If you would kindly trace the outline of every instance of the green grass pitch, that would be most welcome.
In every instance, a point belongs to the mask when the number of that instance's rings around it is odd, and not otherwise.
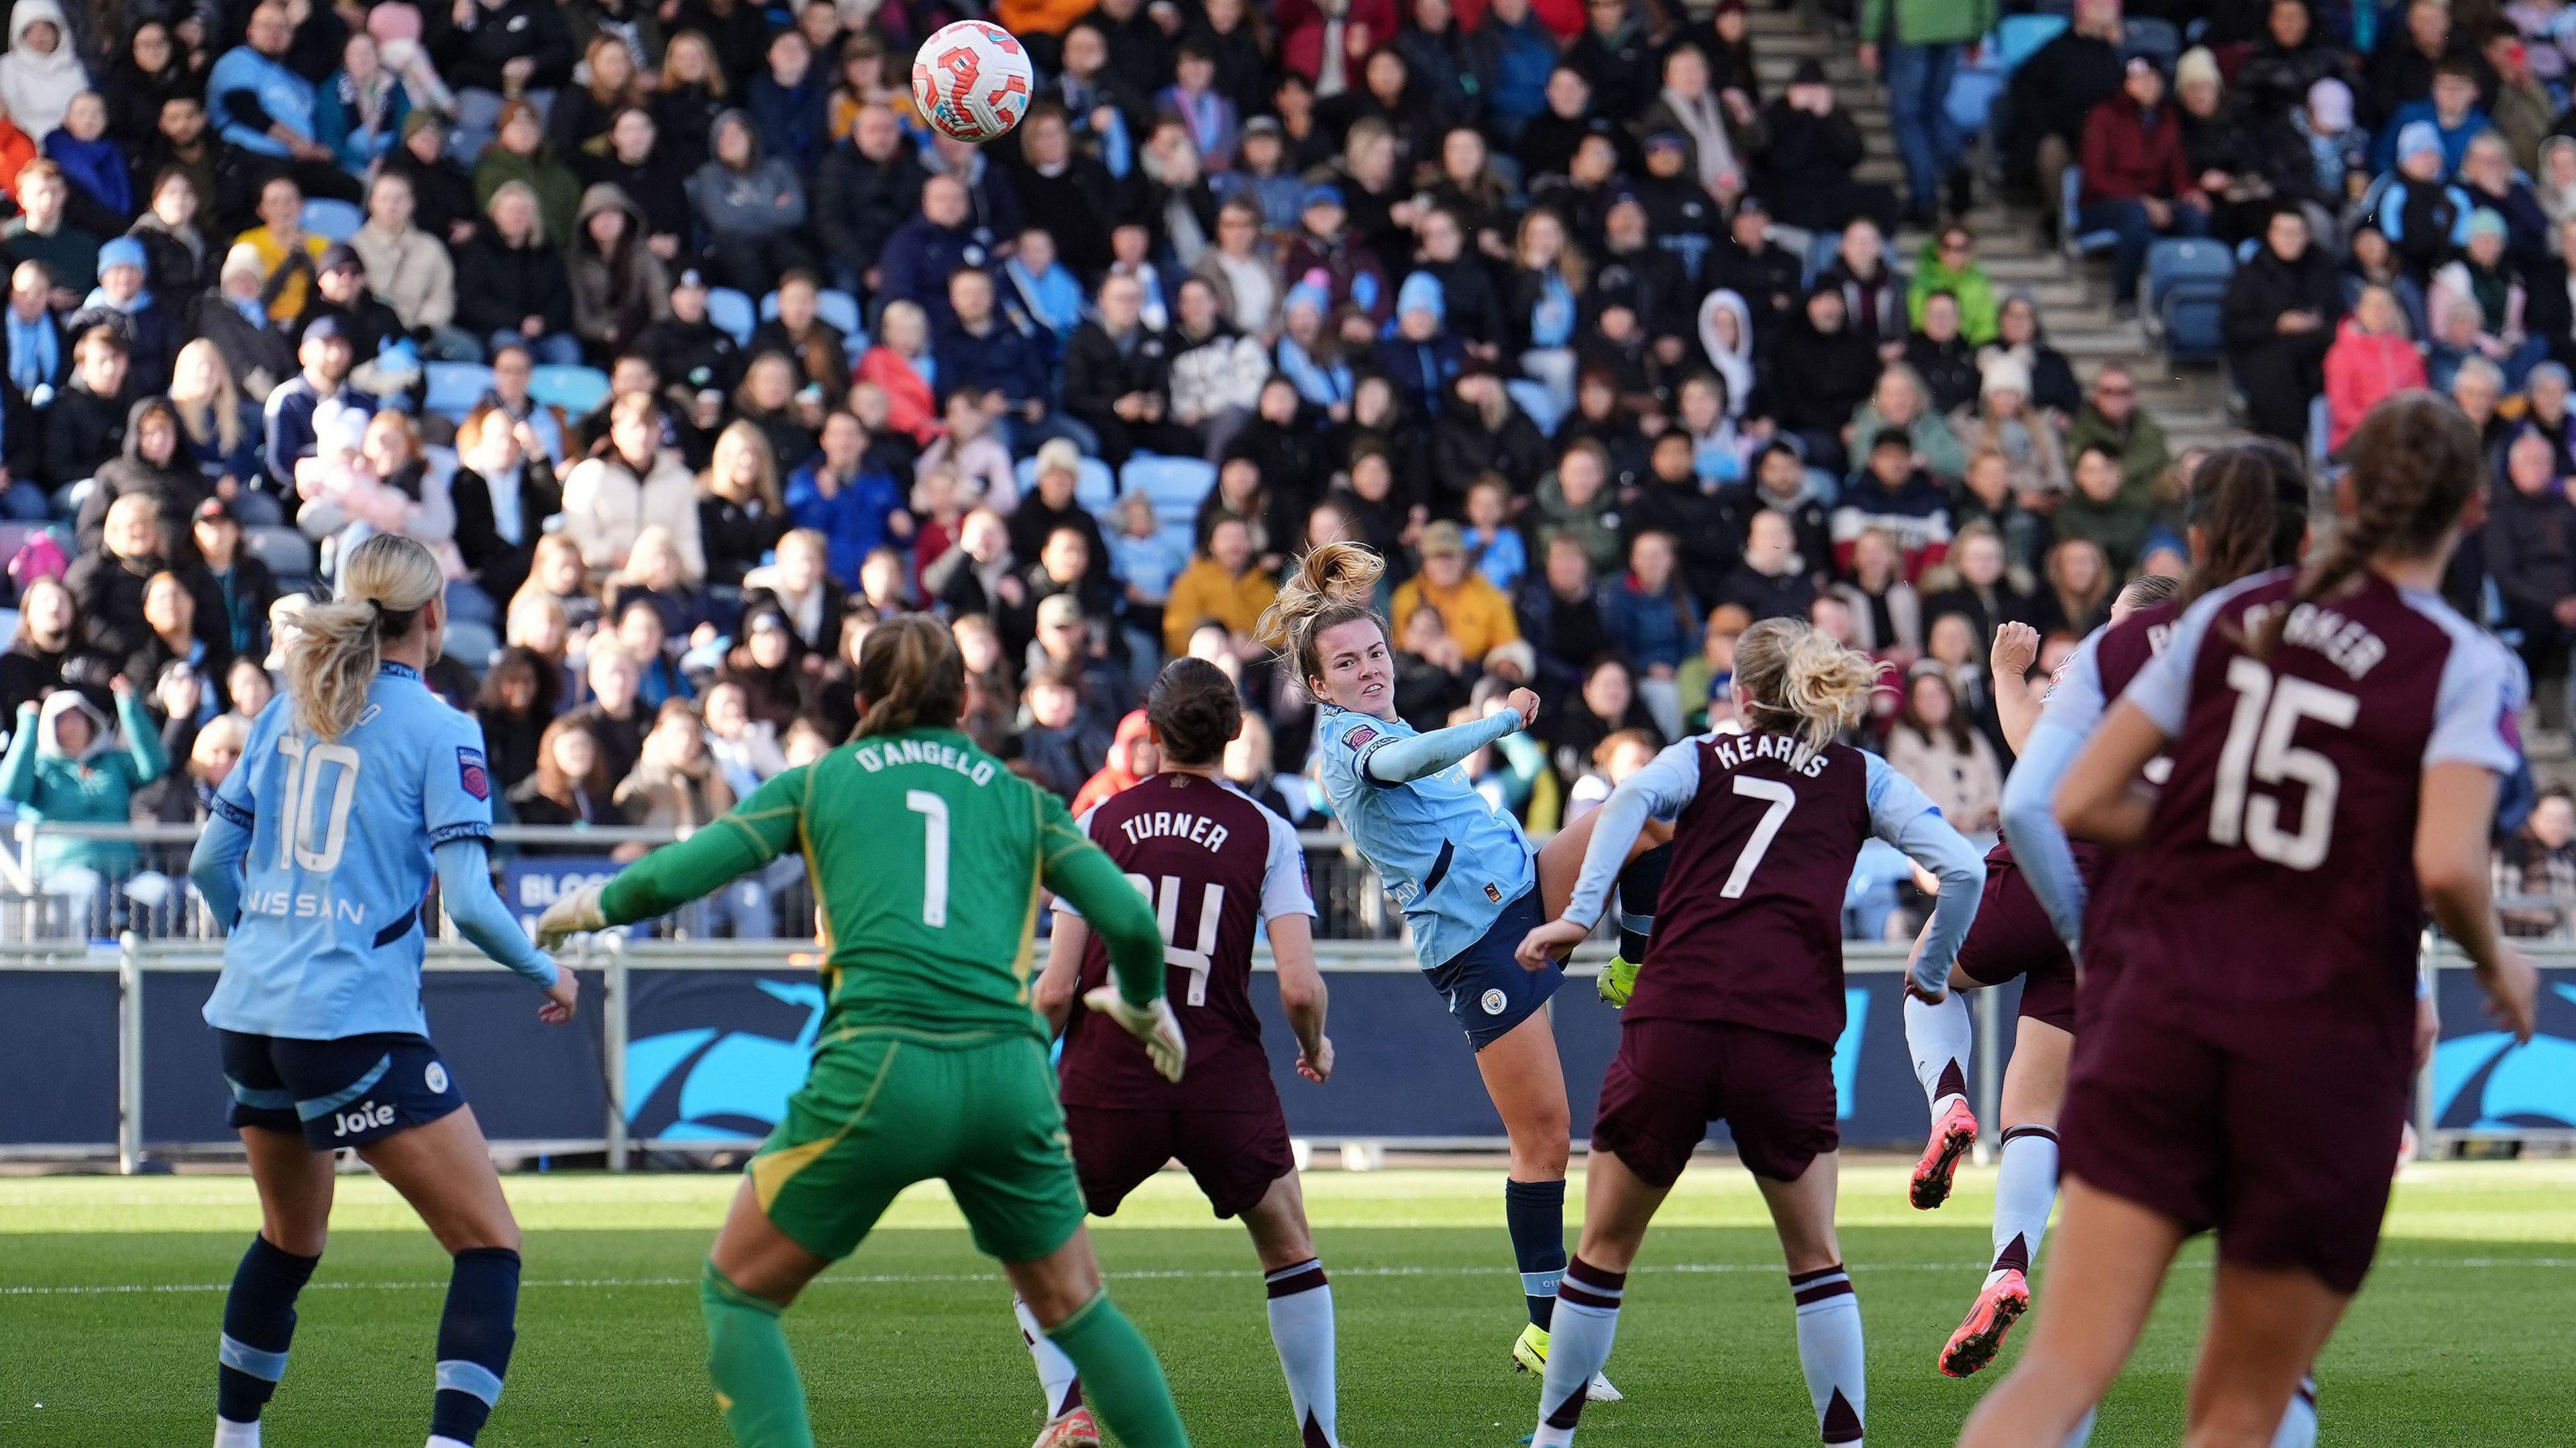
[[[2544,1163],[2415,1167],[2402,1179],[2377,1270],[2320,1369],[2326,1443],[2375,1445],[2565,1445],[2576,1433],[2576,1164]],[[258,1215],[246,1178],[0,1179],[0,1445],[199,1445],[208,1440],[222,1288]],[[735,1179],[724,1175],[547,1175],[506,1182],[529,1239],[519,1339],[508,1391],[482,1441],[488,1445],[723,1445],[702,1367],[695,1273]],[[1357,1448],[1449,1444],[1512,1448],[1530,1431],[1536,1385],[1505,1362],[1521,1316],[1493,1169],[1309,1174],[1305,1186],[1340,1317],[1342,1431]],[[824,1444],[1018,1448],[1034,1434],[1037,1391],[1000,1286],[935,1187],[911,1192],[859,1252],[816,1284],[788,1318]],[[1585,1415],[1585,1444],[1811,1444],[1815,1432],[1794,1355],[1789,1297],[1759,1200],[1732,1159],[1703,1157],[1668,1206],[1632,1280],[1611,1375],[1631,1398]],[[371,1177],[344,1177],[331,1250],[303,1301],[292,1367],[266,1422],[275,1448],[417,1444],[424,1434],[445,1260],[405,1208]],[[1167,1172],[1094,1234],[1117,1298],[1159,1348],[1185,1419],[1202,1448],[1294,1443],[1248,1245],[1236,1225],[1212,1222],[1185,1176]],[[1878,1445],[1947,1445],[1987,1379],[1955,1384],[1934,1372],[1933,1358],[1969,1300],[1987,1255],[1991,1173],[1968,1171],[1948,1209],[1921,1215],[1904,1206],[1902,1168],[1868,1164],[1843,1174],[1843,1243],[1870,1334],[1869,1435]],[[2206,1245],[2189,1251],[2094,1441],[2106,1447],[2173,1442],[2209,1275]]]

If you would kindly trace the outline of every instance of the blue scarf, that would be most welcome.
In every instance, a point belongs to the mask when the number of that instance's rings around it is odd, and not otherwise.
[[[22,394],[32,394],[38,386],[51,384],[60,374],[61,364],[60,340],[49,317],[40,317],[32,322],[24,321],[13,307],[7,310],[10,379]]]
[[[1552,268],[1546,273],[1543,295],[1533,308],[1531,323],[1531,342],[1534,348],[1552,348],[1568,346],[1573,335],[1576,316],[1575,297],[1560,271]]]

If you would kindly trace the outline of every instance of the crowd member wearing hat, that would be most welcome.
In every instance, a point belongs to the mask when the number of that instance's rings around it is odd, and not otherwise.
[[[1643,207],[1658,245],[1671,253],[1686,270],[1696,270],[1714,243],[1725,216],[1720,199],[1700,181],[1691,159],[1692,147],[1687,138],[1677,131],[1663,130],[1648,134],[1641,174],[1613,181],[1603,189],[1598,224],[1606,227],[1608,210],[1618,204],[1623,195],[1632,195]],[[1728,194],[1741,191],[1741,183]]]
[[[263,268],[255,247],[238,243],[227,252],[218,273],[218,284],[192,299],[187,314],[188,332],[213,344],[236,391],[255,405],[264,403],[270,391],[296,370],[296,349],[287,336],[269,323],[263,292]]]
[[[1211,620],[1223,626],[1231,638],[1249,641],[1254,635],[1256,622],[1277,596],[1277,582],[1255,556],[1247,521],[1229,514],[1221,514],[1211,524],[1197,556],[1175,579],[1162,609],[1162,642],[1168,654],[1176,658],[1188,653],[1191,634]],[[1047,620],[1042,606],[1040,620],[1042,633]],[[1503,616],[1509,620],[1508,603],[1503,603]]]
[[[2329,76],[2315,81],[2301,103],[2258,125],[2254,149],[2276,194],[2316,206],[2326,213],[2339,213],[2371,173],[2367,166],[2369,135],[2356,124],[2352,91],[2342,80]]]
[[[2128,59],[2120,92],[2096,106],[2086,121],[2081,152],[2082,182],[2077,223],[2087,231],[2108,230],[2118,234],[2114,273],[2114,315],[2134,315],[2139,282],[2149,244],[2159,236],[2204,236],[2208,228],[2208,204],[2189,168],[2177,111],[2166,102],[2165,77],[2154,61],[2142,55]]]
[[[2457,246],[2466,243],[2468,217],[2474,209],[2465,192],[2448,180],[2440,137],[2430,122],[2412,122],[2396,135],[2396,169],[2389,173],[2374,220],[2406,274],[2420,288],[2428,283],[2432,270]]]
[[[1834,91],[1816,59],[1802,60],[1785,90],[1764,109],[1762,127],[1764,142],[1757,155],[1757,180],[1780,222],[1812,231],[1837,231],[1857,217],[1871,217],[1884,233],[1894,229],[1900,209],[1888,188],[1855,180],[1855,173],[1865,156],[1865,145],[1855,122],[1838,108]]]
[[[2438,320],[2464,309],[2477,315],[2475,350],[2503,369],[2509,391],[2519,391],[2528,370],[2547,355],[2548,340],[2531,336],[2523,320],[2529,293],[2508,251],[2508,229],[2503,217],[2484,207],[2473,210],[2466,225],[2467,239],[2457,255],[2435,271],[2427,297],[2430,314]]]
[[[316,453],[316,413],[327,405],[371,415],[378,407],[377,399],[347,383],[356,358],[344,323],[339,317],[325,314],[304,327],[296,354],[302,371],[270,392],[263,410],[268,472],[263,492],[289,518],[296,510],[295,465]],[[282,521],[262,518],[245,508],[246,522]]]
[[[1463,533],[1455,523],[1443,521],[1425,526],[1419,541],[1422,570],[1395,590],[1389,617],[1400,641],[1415,613],[1425,607],[1436,611],[1459,655],[1466,660],[1480,660],[1497,647],[1521,639],[1520,629],[1510,600],[1468,560]]]
[[[1465,343],[1447,326],[1446,299],[1442,284],[1428,272],[1418,271],[1408,275],[1398,290],[1394,331],[1378,343],[1374,365],[1392,381],[1401,399],[1415,417],[1431,417],[1440,411],[1449,384],[1467,361]]]
[[[341,321],[359,369],[374,363],[387,342],[400,342],[407,334],[399,315],[370,289],[365,264],[357,251],[347,243],[336,243],[327,248],[317,266],[314,293],[301,320],[307,323],[323,315],[336,315]]]
[[[745,360],[736,338],[708,318],[709,285],[703,273],[693,268],[681,270],[671,283],[668,314],[644,328],[632,344],[636,352],[650,360],[663,389],[663,400],[676,416],[686,417],[700,430],[714,426],[723,399],[740,380]]]
[[[1381,323],[1393,314],[1393,285],[1379,257],[1347,229],[1348,215],[1341,186],[1325,183],[1309,186],[1301,198],[1298,227],[1287,247],[1282,267],[1283,275],[1302,279],[1321,272],[1329,311],[1350,303]]]
[[[471,238],[480,209],[471,180],[447,158],[446,133],[435,114],[416,110],[403,123],[401,142],[380,167],[379,173],[400,176],[411,184],[415,203],[415,225],[451,247],[460,247]]]
[[[128,386],[138,394],[159,392],[167,386],[178,343],[178,326],[170,307],[158,300],[147,285],[148,258],[141,241],[121,236],[103,245],[99,255],[99,282],[67,324],[67,332],[76,338],[94,325],[110,325],[122,335],[129,349]]]

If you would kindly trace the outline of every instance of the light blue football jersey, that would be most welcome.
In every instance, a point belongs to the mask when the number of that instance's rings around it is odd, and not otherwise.
[[[427,1033],[419,986],[426,935],[422,912],[435,872],[433,851],[440,842],[490,838],[492,784],[477,723],[438,699],[408,665],[384,663],[356,726],[336,742],[319,740],[297,727],[292,701],[281,692],[254,722],[239,763],[215,796],[214,811],[251,832],[239,917],[226,943],[224,968],[203,1013],[210,1025],[231,1031],[301,1039],[332,1039],[377,1032]]]
[[[1462,764],[1398,786],[1368,778],[1363,767],[1369,755],[1388,741],[1413,737],[1419,732],[1405,724],[1320,704],[1315,748],[1321,751],[1321,781],[1337,818],[1375,869],[1407,918],[1420,965],[1427,970],[1447,962],[1481,940],[1507,905],[1536,886],[1533,849],[1516,820],[1475,790]]]

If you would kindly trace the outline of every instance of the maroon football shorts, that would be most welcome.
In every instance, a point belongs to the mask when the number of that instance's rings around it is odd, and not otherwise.
[[[1187,1168],[1219,1218],[1233,1217],[1258,1204],[1277,1180],[1295,1167],[1283,1113],[1274,1101],[1265,1109],[1226,1111],[1167,1109],[1135,1110],[1074,1106],[1064,1108],[1077,1177],[1090,1213],[1111,1216],[1129,1193],[1176,1158]]]
[[[2022,872],[2010,861],[1991,861],[1978,910],[1956,960],[1959,970],[1985,987],[1995,987],[2019,976],[2023,982],[2017,1014],[2072,1033],[2075,1029],[2076,977],[2072,959]]]
[[[1603,1085],[1592,1136],[1593,1148],[1613,1153],[1639,1178],[1660,1188],[1672,1186],[1712,1120],[1725,1120],[1743,1165],[1759,1176],[1787,1182],[1800,1178],[1816,1156],[1837,1150],[1839,1137],[1831,1045],[1797,1036],[1728,1022],[1654,1019],[1627,1021]]]
[[[2413,1072],[2401,1053],[2391,1058],[2383,1048],[2303,1039],[2293,1022],[2259,1052],[2218,1046],[2186,1027],[2124,1008],[2093,1022],[2075,1061],[2058,1130],[2066,1174],[2180,1222],[2188,1231],[2216,1230],[2221,1257],[2252,1267],[2305,1269],[2340,1293],[2356,1292],[2371,1264],[2390,1190]]]

